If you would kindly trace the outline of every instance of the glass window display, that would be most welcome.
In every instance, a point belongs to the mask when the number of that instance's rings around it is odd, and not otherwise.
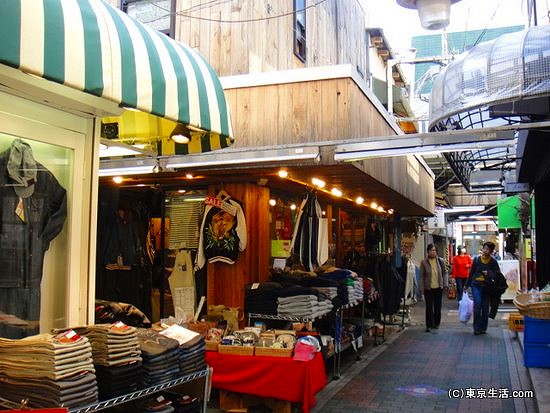
[[[42,286],[45,273],[54,274],[56,279],[52,293],[56,296],[48,302],[55,302],[54,308],[47,310],[50,318],[64,318],[63,298],[65,294],[64,264],[66,260],[65,248],[58,248],[49,252],[52,242],[63,230],[67,215],[67,195],[66,186],[62,185],[56,174],[64,181],[69,181],[67,150],[51,145],[21,139],[17,137],[1,134],[0,142],[0,268],[0,337],[19,338],[38,333],[40,328]],[[66,245],[66,235],[59,242]],[[46,253],[50,255],[49,259],[45,260]]]

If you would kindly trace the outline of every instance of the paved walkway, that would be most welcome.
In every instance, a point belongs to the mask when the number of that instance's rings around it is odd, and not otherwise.
[[[495,412],[517,413],[528,412],[549,413],[550,369],[529,369],[538,371],[540,384],[534,387],[531,381],[528,369],[524,368],[522,350],[517,335],[507,329],[508,314],[516,309],[511,305],[503,305],[495,320],[490,320],[488,334],[479,336],[473,336],[471,321],[466,326],[458,322],[456,302],[444,299],[443,321],[440,329],[427,334],[422,323],[424,316],[424,306],[420,302],[411,311],[409,326],[390,337],[384,344],[367,350],[363,355],[362,359],[343,372],[341,379],[332,381],[317,397],[317,404],[312,413],[365,412],[373,413],[392,412]],[[514,391],[524,391],[527,397],[511,397]],[[535,391],[538,398],[531,396]]]
[[[489,320],[488,334],[474,337],[471,321],[466,325],[459,323],[456,302],[444,298],[441,328],[428,333],[424,332],[424,307],[421,302],[412,307],[405,328],[387,336],[386,341],[376,346],[371,345],[366,346],[359,361],[355,361],[354,354],[349,354],[349,365],[343,368],[341,378],[331,381],[316,397],[317,403],[311,413],[401,413],[424,412],[467,413],[489,412],[522,413],[550,413],[550,368],[524,368],[523,363],[522,335],[508,331],[508,315],[516,310],[512,304],[503,304],[495,320]],[[511,397],[514,391],[524,391],[526,397]],[[208,413],[221,411],[209,406]]]

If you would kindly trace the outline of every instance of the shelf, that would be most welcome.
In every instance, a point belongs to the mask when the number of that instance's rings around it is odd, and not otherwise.
[[[324,315],[316,318],[308,317],[299,317],[288,315],[275,315],[265,314],[253,313],[249,313],[248,316],[249,319],[256,318],[262,319],[277,320],[285,321],[304,322],[313,322],[315,319],[323,317]]]
[[[205,369],[191,374],[150,387],[107,400],[86,406],[77,408],[70,409],[68,413],[87,413],[102,410],[121,404],[144,397],[157,392],[204,377],[208,377],[209,373],[209,369]]]

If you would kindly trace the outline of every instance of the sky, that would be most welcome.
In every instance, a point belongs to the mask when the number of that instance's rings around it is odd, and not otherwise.
[[[526,25],[528,21],[527,14],[527,0],[462,0],[451,6],[450,24],[446,29],[447,33],[454,32],[517,25]],[[417,10],[406,9],[398,5],[396,0],[361,0],[366,13],[367,27],[381,27],[394,52],[401,52],[410,48],[411,36],[436,34],[441,32],[422,29]],[[548,11],[550,4],[550,0],[536,0],[538,24],[549,24]],[[393,16],[389,20],[388,16]]]

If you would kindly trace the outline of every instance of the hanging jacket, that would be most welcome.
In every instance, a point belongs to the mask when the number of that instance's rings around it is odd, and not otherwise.
[[[50,243],[59,233],[62,229],[67,215],[67,200],[66,191],[59,183],[53,174],[40,163],[36,163],[37,174],[32,195],[22,199],[25,223],[16,214],[20,199],[14,190],[13,183],[7,173],[7,165],[10,154],[10,149],[0,154],[0,266],[2,270],[0,274],[0,288],[40,288],[40,283],[42,278],[44,253],[48,250]]]
[[[228,197],[222,200],[212,197],[207,197],[205,210],[203,220],[201,225],[199,246],[195,264],[195,269],[197,270],[202,268],[207,260],[209,263],[222,262],[229,264],[234,264],[240,252],[245,250],[247,242],[247,233],[245,216],[241,207],[238,202]]]

